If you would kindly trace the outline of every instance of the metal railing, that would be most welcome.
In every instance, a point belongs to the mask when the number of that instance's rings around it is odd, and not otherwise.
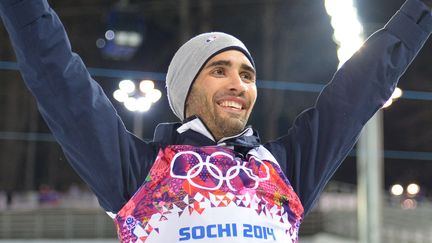
[[[0,212],[0,238],[5,239],[13,239],[18,238],[23,239],[46,238],[62,238],[66,239],[87,238],[116,238],[116,232],[114,224],[112,220],[106,213],[101,210],[95,209],[76,209],[54,208],[42,208],[44,209],[20,210],[10,210]]]

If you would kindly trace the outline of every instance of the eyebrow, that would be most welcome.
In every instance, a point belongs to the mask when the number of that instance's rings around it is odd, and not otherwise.
[[[230,67],[232,66],[232,62],[228,60],[220,60],[209,63],[206,67],[207,68],[209,68],[217,66],[225,66]],[[256,72],[254,68],[249,65],[242,63],[241,65],[241,69],[243,69],[253,73],[254,74],[256,74]]]

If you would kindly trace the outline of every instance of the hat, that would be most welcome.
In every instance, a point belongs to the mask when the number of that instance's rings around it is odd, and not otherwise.
[[[244,53],[254,67],[253,60],[249,52],[243,43],[236,38],[228,34],[219,32],[211,32],[209,33],[204,33],[194,37],[181,46],[175,54],[169,66],[166,79],[166,85],[169,104],[175,115],[182,121],[185,119],[185,105],[187,97],[194,81],[209,59],[222,52],[229,50],[238,50]]]

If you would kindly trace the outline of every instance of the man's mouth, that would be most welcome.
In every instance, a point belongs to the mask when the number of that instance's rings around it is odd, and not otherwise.
[[[234,110],[241,111],[243,109],[243,105],[240,103],[235,101],[229,100],[225,100],[218,103],[221,107],[226,108],[228,108]]]

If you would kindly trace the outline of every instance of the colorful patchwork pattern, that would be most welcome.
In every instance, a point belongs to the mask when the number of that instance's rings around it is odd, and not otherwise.
[[[185,214],[190,215],[194,214],[205,217],[204,213],[211,208],[228,208],[232,207],[249,209],[252,214],[286,225],[285,232],[287,239],[297,242],[298,229],[303,216],[303,208],[297,196],[279,166],[269,161],[263,161],[252,155],[248,155],[244,158],[230,149],[218,146],[203,147],[183,146],[168,146],[160,151],[146,180],[137,192],[118,214],[115,220],[118,230],[119,239],[123,242],[145,242],[150,235],[159,234],[159,227],[154,227],[174,218],[178,221]]]

